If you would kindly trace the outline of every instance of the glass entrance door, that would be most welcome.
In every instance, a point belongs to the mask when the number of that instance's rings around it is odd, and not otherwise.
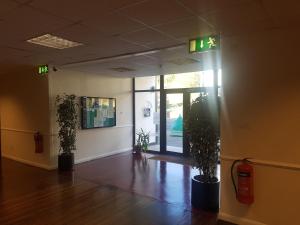
[[[184,127],[184,118],[189,112],[191,106],[195,100],[199,97],[201,93],[205,93],[209,96],[211,104],[210,103],[211,111],[213,114],[217,112],[215,103],[214,98],[214,93],[212,88],[208,88],[196,91],[187,89],[183,90],[176,90],[170,91],[165,94],[165,116],[164,114],[165,121],[165,125],[162,130],[164,133],[165,141],[162,141],[162,145],[165,146],[165,150],[164,152],[168,153],[179,154],[187,156],[189,155],[189,149],[188,138],[186,135]]]
[[[184,99],[183,97],[183,93],[167,93],[166,96],[166,151],[169,152],[182,154],[183,152],[183,138],[184,134],[183,129],[183,104]]]

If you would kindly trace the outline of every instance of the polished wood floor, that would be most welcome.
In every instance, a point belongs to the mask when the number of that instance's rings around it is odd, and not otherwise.
[[[28,166],[3,158],[0,165],[0,224],[25,225],[123,225],[182,225],[197,224],[201,225],[228,224],[217,220],[217,215],[192,209],[190,205],[190,178],[195,172],[188,165],[184,165],[155,160],[136,158],[130,154],[126,153],[77,165],[73,173],[59,173],[55,171],[48,171]]]

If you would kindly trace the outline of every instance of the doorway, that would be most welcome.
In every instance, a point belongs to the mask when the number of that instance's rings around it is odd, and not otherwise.
[[[137,133],[142,130],[150,134],[149,152],[174,155],[189,156],[189,141],[184,126],[184,121],[189,112],[191,105],[201,93],[205,93],[209,95],[212,103],[217,102],[218,91],[221,86],[221,70],[210,70],[208,71],[202,71],[191,73],[166,75],[146,77],[138,77],[133,79],[133,85],[134,89],[133,94],[133,107],[134,113],[133,117],[134,125],[133,145],[136,144]],[[214,110],[217,112],[217,106]]]

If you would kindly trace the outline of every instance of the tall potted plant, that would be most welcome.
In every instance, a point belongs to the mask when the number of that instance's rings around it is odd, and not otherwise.
[[[74,155],[73,151],[76,150],[76,135],[78,118],[77,111],[78,104],[75,101],[77,96],[73,95],[69,95],[65,94],[61,96],[57,95],[56,99],[57,109],[57,120],[59,127],[58,135],[60,142],[60,146],[58,160],[58,167],[60,171],[69,171],[73,169],[74,161]]]
[[[207,94],[201,93],[199,97],[192,103],[189,114],[187,117],[185,125],[189,140],[190,148],[190,152],[194,162],[194,166],[199,170],[200,174],[192,178],[192,191],[191,200],[193,207],[209,211],[217,212],[219,209],[219,186],[220,182],[216,175],[219,152],[219,143],[220,139],[218,121],[218,112],[217,107],[212,104]]]

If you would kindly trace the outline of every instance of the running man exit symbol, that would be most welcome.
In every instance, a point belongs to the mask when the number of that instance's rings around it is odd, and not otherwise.
[[[220,48],[220,36],[218,35],[210,35],[212,36],[201,37],[189,40],[189,52],[191,53],[200,52],[204,52],[212,50],[216,50]]]
[[[38,74],[41,75],[47,74],[49,72],[49,68],[48,65],[42,65],[38,67]]]

